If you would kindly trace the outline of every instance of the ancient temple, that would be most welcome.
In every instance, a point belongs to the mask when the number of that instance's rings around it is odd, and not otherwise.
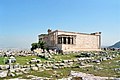
[[[72,32],[57,30],[53,31],[49,29],[48,30],[48,34],[42,34],[38,36],[39,38],[39,40],[41,40],[45,42],[46,42],[45,46],[50,48],[51,49],[57,49],[65,51],[97,51],[101,50],[101,32],[92,33],[88,34],[84,33]]]

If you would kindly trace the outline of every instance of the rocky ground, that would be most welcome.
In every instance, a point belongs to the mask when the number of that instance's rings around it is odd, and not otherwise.
[[[53,79],[66,80],[76,79],[78,78],[82,80],[102,80],[111,79],[115,79],[119,80],[120,78],[120,52],[116,51],[110,51],[92,52],[68,52],[63,54],[59,54],[53,51],[50,51],[50,53],[43,53],[41,52],[37,53],[29,51],[17,51],[5,50],[7,51],[1,50],[0,53],[0,75],[0,79],[23,79],[42,80],[55,80]]]

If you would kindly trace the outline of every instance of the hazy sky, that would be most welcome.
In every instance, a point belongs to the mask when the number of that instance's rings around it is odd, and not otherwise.
[[[102,45],[106,46],[111,45],[118,41],[120,41],[120,0],[0,0],[0,48],[7,47],[13,47],[22,48],[20,47],[26,48],[30,48],[31,43],[33,42],[37,42],[38,40],[38,34],[43,33],[47,33],[47,29],[49,28],[54,30],[59,29],[59,30],[72,31],[84,33],[99,32],[97,31],[102,32]]]

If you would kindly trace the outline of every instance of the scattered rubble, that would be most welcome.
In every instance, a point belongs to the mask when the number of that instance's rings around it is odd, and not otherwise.
[[[30,70],[34,71],[38,71],[41,72],[45,70],[54,70],[64,68],[79,68],[90,67],[94,67],[95,70],[102,70],[103,68],[87,64],[90,63],[99,64],[103,61],[111,60],[117,57],[118,56],[120,55],[116,54],[110,55],[106,52],[100,52],[100,54],[96,53],[91,54],[90,52],[79,52],[78,56],[75,59],[65,60],[66,59],[62,60],[62,59],[58,61],[55,61],[52,56],[53,55],[57,55],[59,54],[53,51],[50,51],[50,53],[34,53],[30,51],[12,51],[14,52],[7,50],[9,51],[1,51],[0,53],[0,57],[6,57],[4,61],[5,63],[4,65],[0,65],[0,78],[6,78],[8,76],[13,77],[25,74],[28,74]],[[70,80],[74,77],[82,77],[82,80],[88,80],[86,79],[93,80],[100,80],[109,79],[113,79],[113,77],[105,77],[95,76],[92,74],[88,74],[80,72],[77,72],[71,71],[70,76],[67,77],[69,78],[62,78],[62,80]],[[30,60],[26,60],[27,62],[25,63],[28,63],[23,65],[18,63],[14,64],[12,64],[16,62],[16,57],[21,56],[34,56],[32,55],[37,56],[45,59],[48,61],[42,62],[41,59],[33,58]],[[38,77],[33,75],[30,75],[26,77],[33,79],[32,80],[46,79],[47,80],[51,79],[52,78],[43,77],[45,78],[41,77]],[[114,71],[119,72],[120,72],[120,68],[115,68]],[[120,61],[116,61],[116,64],[117,62],[119,66],[120,65]],[[63,55],[67,55],[68,54],[67,52]],[[93,57],[96,56],[100,56],[96,58]],[[57,75],[58,78],[61,75]],[[72,52],[75,53],[77,52]],[[52,59],[54,60],[51,60]]]

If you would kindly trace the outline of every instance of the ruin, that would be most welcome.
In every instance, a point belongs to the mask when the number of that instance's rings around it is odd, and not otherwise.
[[[53,31],[49,29],[48,30],[48,34],[42,34],[38,35],[39,40],[40,42],[40,40],[45,42],[46,43],[45,46],[51,49],[54,49],[66,51],[100,51],[101,49],[101,32],[92,33],[88,34],[84,33],[72,32],[57,30]]]

